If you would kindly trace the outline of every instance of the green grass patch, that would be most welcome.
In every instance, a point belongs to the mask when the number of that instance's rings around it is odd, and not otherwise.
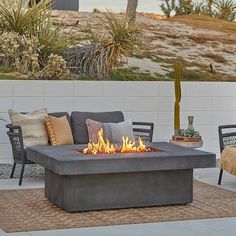
[[[117,81],[162,81],[167,79],[164,76],[158,75],[157,74],[153,75],[148,72],[142,72],[134,71],[130,69],[119,69],[115,71],[114,71],[111,76],[110,80]]]
[[[0,66],[0,73],[9,73],[14,72],[14,69],[10,67],[6,67]]]
[[[184,69],[182,69],[181,72],[181,81],[215,81],[222,81],[222,76],[218,74],[207,72],[199,71],[195,71]],[[170,72],[166,75],[170,78],[173,78],[173,72]]]
[[[5,74],[0,74],[0,80],[26,80],[26,79],[18,77]]]
[[[112,81],[166,81],[169,79],[165,77],[158,74],[154,74],[154,75],[147,71],[143,72],[137,71],[137,69],[135,67],[133,71],[132,68],[130,69],[119,69],[115,70],[107,80]],[[81,78],[77,78],[77,80],[96,80],[95,78],[87,77],[79,77]]]

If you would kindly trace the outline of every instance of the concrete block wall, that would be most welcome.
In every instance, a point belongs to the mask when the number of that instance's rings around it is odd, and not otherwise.
[[[64,111],[70,112],[74,110],[87,111],[101,111],[122,110],[126,118],[130,118],[134,121],[150,121],[155,123],[154,141],[168,141],[173,133],[174,86],[172,82],[124,82],[102,81],[0,81],[0,115],[9,121],[7,110],[12,108],[18,111],[22,111],[26,112],[45,107],[47,108],[49,112]],[[200,132],[204,139],[204,145],[202,149],[219,154],[219,150],[217,128],[219,124],[231,124],[236,123],[236,83],[194,82],[182,82],[181,121],[182,128],[187,128],[187,115],[194,115],[194,128]],[[5,124],[1,121],[0,126],[0,163],[8,163],[12,162],[11,150],[5,128]]]

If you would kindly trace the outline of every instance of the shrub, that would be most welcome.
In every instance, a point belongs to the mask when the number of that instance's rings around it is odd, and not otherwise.
[[[170,0],[161,0],[164,1],[160,6],[163,13],[168,17],[172,16],[171,15],[171,12],[175,9],[176,5],[175,0],[171,0],[171,3]]]
[[[194,8],[193,13],[196,14],[201,15],[205,15],[218,18],[223,20],[234,21],[236,18],[236,2],[233,1],[235,0],[203,0],[199,3],[194,4]]]
[[[98,34],[94,33],[91,29],[87,32],[90,34],[90,43],[80,47],[70,50],[71,66],[77,68],[77,72],[81,76],[90,77],[94,77],[98,79],[104,79],[108,78],[111,73],[113,69],[117,68],[119,64],[125,60],[126,56],[130,53],[135,51],[139,42],[139,36],[140,32],[138,28],[134,23],[130,21],[125,17],[120,19],[113,14],[107,11],[106,16],[106,25],[105,23],[106,33],[104,34]]]
[[[30,8],[27,8],[28,1],[23,0],[19,0],[19,2],[14,9],[10,6],[8,7],[2,3],[0,6],[0,33],[7,32],[14,32],[20,35],[23,35],[30,38],[36,37],[38,40],[41,47],[39,56],[39,60],[41,65],[47,61],[47,57],[52,53],[60,54],[64,49],[75,43],[77,39],[64,31],[64,25],[59,23],[56,27],[53,25],[51,17],[51,0],[45,0],[36,5],[34,5]]]
[[[64,60],[62,56],[51,54],[48,58],[48,62],[46,66],[42,72],[41,71],[41,76],[44,78],[52,80],[54,79],[57,80],[61,80],[68,79],[70,74],[69,70],[68,70],[66,61]]]
[[[28,73],[36,73],[39,69],[39,56],[38,52],[40,51],[40,47],[37,38],[33,37],[30,38],[13,32],[9,33],[5,32],[7,33],[3,33],[0,37],[0,51],[4,56],[4,66],[10,67],[14,67],[21,73],[27,74]]]
[[[193,11],[193,5],[192,0],[179,0],[179,5],[175,7],[176,15],[190,15]]]
[[[98,8],[94,8],[93,11],[93,13],[101,13],[101,12]]]
[[[45,20],[49,19],[50,17],[51,0],[45,0],[43,1],[39,4],[31,8],[27,9],[27,5],[25,0],[19,0],[15,7],[14,7],[10,5],[9,6],[5,4],[4,3],[0,4],[0,31],[3,32],[7,31],[8,32],[15,32],[21,35],[23,34],[26,35],[34,35],[34,37],[38,30],[38,26],[39,26],[45,22]]]
[[[211,52],[203,54],[201,55],[204,57],[205,57],[209,58],[218,63],[225,63],[223,64],[227,63],[227,61],[221,54],[209,53]]]
[[[216,0],[214,3],[214,5],[216,9],[216,14],[215,12],[216,17],[217,17],[224,20],[234,21],[236,18],[236,2],[233,1],[235,0]]]

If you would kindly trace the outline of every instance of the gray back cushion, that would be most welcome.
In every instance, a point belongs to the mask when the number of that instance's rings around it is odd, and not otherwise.
[[[122,112],[121,111],[107,112],[101,112],[97,113],[93,112],[82,112],[76,111],[71,113],[72,133],[73,131],[74,140],[75,144],[87,144],[89,140],[86,122],[87,119],[91,119],[103,123],[116,123],[124,121],[124,116]]]

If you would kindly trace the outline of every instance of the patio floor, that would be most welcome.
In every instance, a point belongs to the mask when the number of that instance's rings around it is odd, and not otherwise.
[[[215,219],[183,221],[169,222],[146,224],[110,226],[106,227],[94,227],[86,228],[49,231],[34,232],[20,233],[11,233],[7,234],[0,231],[0,235],[14,235],[18,236],[27,235],[39,236],[56,235],[60,236],[61,235],[98,236],[118,236],[146,235],[148,231],[148,235],[179,235],[183,236],[186,235],[190,236],[195,235],[199,235],[203,236],[208,235],[222,235],[222,234],[231,236],[236,235],[236,216],[231,218]],[[17,179],[9,180],[0,180],[0,190],[6,189],[41,188],[43,187],[43,178],[25,178],[22,187],[18,187],[17,183],[18,181]],[[217,181],[219,170],[217,167],[212,169],[203,169],[195,171],[195,176],[201,181],[213,185],[217,185]],[[230,175],[225,173],[223,177],[222,186],[220,187],[236,192],[236,177]]]

